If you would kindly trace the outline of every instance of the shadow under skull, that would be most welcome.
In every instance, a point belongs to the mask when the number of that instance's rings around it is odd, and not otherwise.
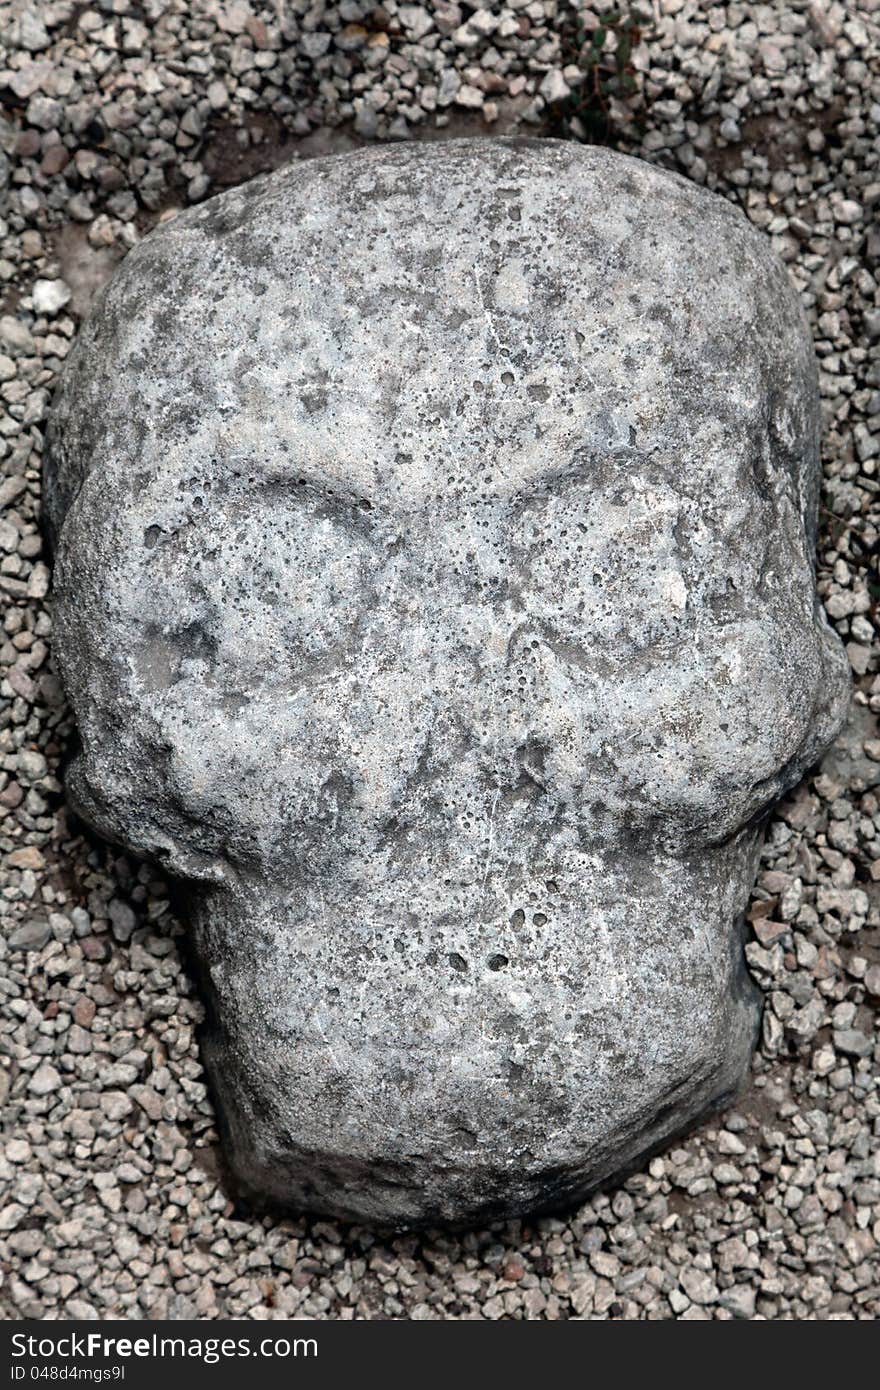
[[[67,779],[71,800],[102,834],[158,861],[185,883],[210,1020],[202,1044],[234,1170],[246,1190],[284,1205],[392,1227],[483,1219],[570,1203],[733,1095],[748,1067],[760,1006],[744,967],[740,932],[766,813],[833,739],[848,699],[847,662],[816,601],[813,568],[819,410],[813,354],[796,297],[764,239],[726,202],[670,174],[603,150],[519,138],[377,149],[286,168],[175,217],[139,244],[105,290],[68,363],[53,412],[45,483],[55,537],[58,656],[83,743]]]

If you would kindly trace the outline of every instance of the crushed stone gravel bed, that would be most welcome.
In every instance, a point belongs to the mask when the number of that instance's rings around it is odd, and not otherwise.
[[[880,0],[774,5],[667,0],[631,7],[642,33],[632,55],[634,94],[609,97],[602,115],[616,147],[676,170],[732,200],[768,235],[801,294],[817,346],[824,413],[824,483],[818,551],[819,594],[850,655],[856,694],[845,734],[772,819],[749,919],[748,963],[765,996],[763,1035],[747,1092],[725,1113],[571,1215],[508,1223],[481,1231],[387,1238],[317,1220],[261,1216],[239,1202],[227,1183],[196,1042],[201,1015],[171,890],[155,869],[91,840],[65,811],[61,774],[72,723],[52,666],[50,569],[39,525],[41,447],[52,385],[97,287],[156,220],[279,163],[369,142],[515,132],[584,136],[579,40],[599,27],[598,12],[562,0],[413,4],[310,0],[107,0],[0,2],[0,426],[0,997],[0,1314],[7,1318],[488,1318],[874,1319],[880,1309],[880,1034],[880,647],[877,642],[880,414]]]

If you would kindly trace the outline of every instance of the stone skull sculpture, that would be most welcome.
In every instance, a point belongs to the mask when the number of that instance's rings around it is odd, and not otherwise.
[[[103,834],[157,860],[187,885],[209,1016],[203,1045],[233,1168],[246,1189],[287,1205],[390,1226],[484,1218],[569,1203],[732,1095],[746,1072],[760,1011],[742,959],[741,926],[766,812],[833,738],[848,700],[847,663],[819,608],[812,581],[819,407],[811,346],[794,293],[763,239],[722,199],[630,158],[556,142],[514,139],[377,149],[286,168],[176,217],[137,246],[104,293],[71,358],[55,407],[48,452],[48,513],[56,537],[57,652],[82,737],[67,783],[76,807]]]

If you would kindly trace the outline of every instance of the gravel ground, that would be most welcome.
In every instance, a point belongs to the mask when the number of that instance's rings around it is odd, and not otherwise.
[[[0,188],[0,586],[5,614],[0,652],[0,989],[4,1003],[0,1025],[0,1297],[5,1317],[874,1319],[880,1307],[880,1108],[875,1015],[880,989],[880,679],[877,673],[880,381],[880,3],[719,4],[661,0],[635,56],[636,93],[608,110],[613,143],[720,191],[768,233],[800,290],[815,334],[825,412],[825,486],[819,553],[819,591],[849,651],[857,692],[846,735],[773,819],[750,917],[749,963],[767,998],[762,1042],[748,1091],[733,1110],[566,1218],[513,1223],[470,1234],[383,1239],[318,1221],[265,1219],[240,1205],[226,1185],[197,1049],[199,1017],[169,890],[154,870],[91,841],[66,815],[59,772],[71,725],[52,667],[50,577],[39,529],[41,435],[52,384],[97,284],[155,220],[278,162],[369,141],[508,131],[585,134],[573,16],[582,7],[555,0],[416,4],[310,0],[105,0],[0,5]]]

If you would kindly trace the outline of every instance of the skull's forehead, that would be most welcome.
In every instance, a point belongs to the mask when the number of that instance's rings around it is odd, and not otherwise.
[[[131,477],[201,473],[302,478],[405,507],[518,492],[572,467],[630,470],[634,455],[709,498],[760,455],[795,485],[811,451],[811,363],[794,295],[766,248],[735,211],[678,178],[618,156],[549,142],[459,142],[313,162],[243,187],[178,218],[139,247],[109,290],[87,351],[93,411],[80,410],[76,427],[94,443],[71,452]]]

